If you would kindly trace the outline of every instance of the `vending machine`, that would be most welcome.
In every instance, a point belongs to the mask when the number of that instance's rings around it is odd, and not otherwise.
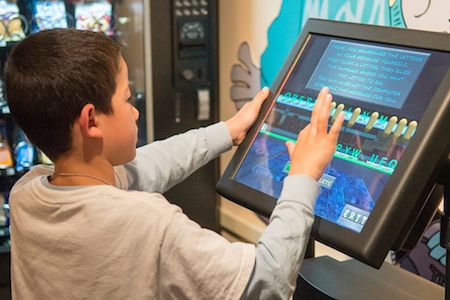
[[[26,37],[43,30],[58,28],[73,28],[96,31],[115,38],[115,14],[114,9],[116,1],[99,0],[93,1],[34,0],[0,0],[0,299],[10,299],[10,293],[10,261],[9,257],[10,247],[9,212],[9,192],[15,182],[35,164],[52,164],[48,157],[31,143],[23,131],[16,124],[10,113],[4,90],[4,67],[9,53],[14,46]]]
[[[153,130],[153,139],[157,140],[195,128],[209,125],[218,121],[218,59],[217,34],[218,30],[217,11],[217,0],[162,0],[158,1],[150,1],[150,22],[147,33],[151,38],[152,96],[151,94],[152,113],[147,113],[147,127],[149,131]],[[213,160],[193,174],[186,180],[168,191],[165,195],[169,200],[181,206],[186,214],[201,225],[217,231],[219,227],[217,205],[218,198],[215,189],[215,185],[219,175],[219,165],[218,160]],[[150,105],[149,96],[146,103]]]
[[[106,0],[90,1],[37,0],[0,0],[0,253],[8,253],[9,241],[9,207],[8,202],[9,192],[14,183],[34,165],[40,163],[48,164],[52,163],[45,155],[31,143],[25,134],[15,123],[10,113],[5,96],[3,80],[5,63],[9,53],[13,47],[27,36],[43,30],[58,28],[73,28],[96,31],[114,37],[114,10],[115,2]]]
[[[4,66],[10,50],[19,42],[27,36],[43,30],[55,28],[73,28],[100,32],[121,42],[124,46],[122,52],[128,65],[130,86],[136,106],[140,113],[138,146],[196,128],[209,125],[218,121],[217,36],[217,0],[9,0],[0,0],[0,224],[0,299],[9,299],[9,214],[8,195],[13,184],[35,164],[52,162],[32,144],[11,117],[3,89]],[[165,193],[168,200],[180,206],[187,215],[202,226],[218,231],[219,226],[217,206],[218,199],[214,187],[219,174],[218,159],[211,162],[193,174],[185,181]]]
[[[217,39],[218,24],[217,15],[217,0],[158,0],[150,1],[131,0],[122,2],[116,6],[117,21],[116,33],[127,46],[123,51],[130,70],[130,82],[136,93],[136,105],[141,112],[140,119],[140,142],[144,143],[167,138],[175,134],[186,132],[191,129],[209,125],[218,121],[218,62]],[[219,161],[214,160],[193,174],[187,179],[164,194],[170,201],[180,206],[187,215],[202,226],[218,231],[219,227],[217,206],[218,198],[214,188],[219,174]],[[142,22],[139,15],[142,10]]]
[[[15,123],[9,112],[3,89],[3,69],[10,50],[25,37],[43,30],[55,28],[74,28],[99,32],[112,37],[123,44],[123,55],[128,64],[130,87],[137,107],[140,112],[139,126],[139,146],[180,133],[217,122],[218,118],[217,41],[217,0],[125,0],[121,1],[109,0],[0,0],[0,126],[0,252],[3,246],[7,249],[9,241],[8,194],[11,186],[36,163],[52,163],[40,150],[34,147],[23,132]],[[217,231],[219,227],[217,207],[218,200],[214,187],[219,174],[218,159],[211,162],[193,174],[185,181],[165,193],[166,197],[172,202],[180,206],[187,215],[201,225]]]

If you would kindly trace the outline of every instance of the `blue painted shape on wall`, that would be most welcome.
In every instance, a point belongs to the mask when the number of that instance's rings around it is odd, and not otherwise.
[[[361,23],[405,27],[401,13],[401,1],[397,0],[394,5],[390,8],[388,0],[310,0],[298,1],[300,0],[284,0],[281,7],[279,16],[273,22],[268,31],[268,46],[261,57],[261,86],[270,86],[278,73],[298,36],[304,24],[308,18],[318,18]]]

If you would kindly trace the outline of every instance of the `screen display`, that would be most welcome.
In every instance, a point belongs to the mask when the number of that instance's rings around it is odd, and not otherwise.
[[[24,16],[19,13],[19,8],[17,3],[4,0],[0,0],[0,47],[6,46],[10,42],[16,42],[24,39],[28,30],[28,21]]]
[[[43,30],[51,29],[56,28],[68,28],[69,26],[67,20],[66,8],[63,1],[37,1],[35,11],[35,25],[33,28],[33,32],[37,32]]]
[[[112,4],[107,1],[98,1],[96,2],[86,3],[82,2],[75,5],[75,12],[76,28],[83,30],[89,30],[97,32],[102,32],[108,35],[113,35],[112,22]]]
[[[285,142],[290,140],[295,141],[299,131],[307,125],[319,90],[324,86],[328,86],[333,96],[330,124],[341,111],[345,113],[345,120],[333,159],[319,181],[322,190],[315,207],[316,216],[357,232],[361,232],[385,186],[411,140],[424,113],[450,64],[449,53],[377,43],[357,41],[349,39],[312,34],[279,88],[275,92],[275,99],[249,149],[234,176],[234,180],[278,199],[280,195],[284,178],[288,175],[290,164]]]

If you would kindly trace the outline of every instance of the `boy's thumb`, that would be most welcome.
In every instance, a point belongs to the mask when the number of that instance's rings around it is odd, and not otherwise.
[[[270,91],[268,87],[264,87],[264,88],[260,90],[257,94],[254,99],[255,100],[258,102],[262,103],[268,96]]]

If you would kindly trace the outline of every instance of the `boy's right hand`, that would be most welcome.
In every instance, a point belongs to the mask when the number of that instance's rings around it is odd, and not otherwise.
[[[316,180],[320,179],[326,167],[330,162],[335,151],[339,135],[344,119],[344,114],[342,113],[338,116],[328,132],[328,121],[330,114],[330,108],[332,97],[327,87],[323,87],[319,94],[312,113],[310,123],[300,132],[296,143],[290,142],[286,143],[290,158],[291,164],[289,175],[301,174],[306,175]]]

